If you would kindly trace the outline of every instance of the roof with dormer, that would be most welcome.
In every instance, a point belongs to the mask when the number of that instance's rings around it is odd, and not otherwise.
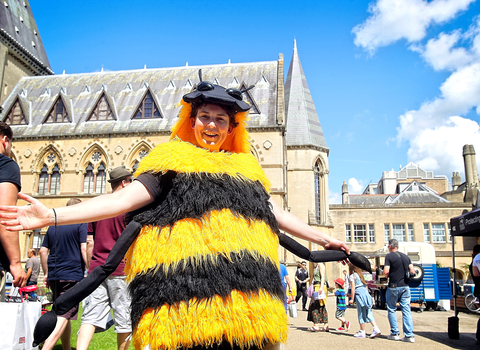
[[[0,2],[0,39],[8,46],[19,56],[30,62],[32,66],[37,66],[37,74],[53,74],[43,43],[41,38],[28,0],[5,0]]]
[[[37,137],[135,133],[142,132],[168,132],[175,122],[180,108],[179,103],[183,95],[189,92],[199,82],[198,69],[202,69],[203,79],[222,86],[238,88],[254,85],[256,87],[244,93],[244,99],[252,105],[248,128],[278,128],[277,117],[278,61],[261,62],[168,68],[73,74],[22,78],[4,103],[0,120],[4,120],[18,99],[26,114],[27,125],[13,125],[15,138],[28,137]],[[133,118],[136,112],[147,94],[150,94],[159,113],[156,118]],[[54,123],[44,123],[55,103],[61,98],[70,122]],[[96,105],[102,99],[112,111],[111,120],[89,120]]]
[[[285,102],[287,131],[286,138],[287,147],[304,146],[311,146],[325,150],[328,154],[329,150],[327,146],[324,135],[307,82],[299,57],[296,44],[294,40],[294,49],[285,85]]]

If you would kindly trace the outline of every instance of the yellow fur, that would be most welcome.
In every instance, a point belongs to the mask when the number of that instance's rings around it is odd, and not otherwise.
[[[219,253],[228,257],[230,253],[246,250],[259,259],[268,259],[278,266],[278,236],[272,232],[269,226],[261,221],[253,221],[249,224],[244,218],[234,216],[227,208],[220,211],[212,211],[208,219],[200,220],[188,218],[175,223],[171,231],[169,227],[164,227],[160,233],[158,228],[153,226],[144,227],[126,255],[127,262],[125,269],[129,283],[138,274],[163,264],[165,273],[170,265],[176,266],[182,259],[195,258],[199,262],[208,255],[215,260]]]
[[[282,299],[274,298],[260,289],[259,294],[247,295],[237,291],[232,291],[231,296],[225,301],[217,296],[207,300],[190,300],[188,304],[184,301],[177,307],[165,305],[158,310],[149,309],[144,312],[142,319],[133,333],[133,341],[136,349],[142,349],[149,344],[153,350],[172,350],[182,347],[188,348],[197,345],[202,345],[206,346],[221,342],[224,339],[233,344],[246,348],[253,345],[261,347],[265,343],[285,342],[287,334],[287,321]]]
[[[211,152],[205,149],[197,147],[190,143],[181,141],[177,138],[167,143],[161,144],[151,151],[140,163],[135,175],[137,176],[142,173],[147,172],[164,173],[169,170],[171,170],[181,173],[192,173],[226,174],[239,179],[248,179],[254,181],[260,181],[267,191],[269,191],[270,183],[261,167],[256,159],[252,154],[246,153]]]

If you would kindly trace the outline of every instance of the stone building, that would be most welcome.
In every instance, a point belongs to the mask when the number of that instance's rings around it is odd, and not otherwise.
[[[390,238],[395,238],[400,242],[426,242],[431,244],[435,247],[437,263],[443,266],[452,266],[452,248],[450,230],[450,218],[463,214],[463,210],[471,210],[473,202],[469,198],[473,197],[466,189],[466,185],[460,183],[458,173],[454,173],[452,181],[455,185],[455,190],[450,190],[447,177],[442,175],[438,176],[434,175],[432,171],[426,171],[414,163],[410,163],[398,171],[384,171],[379,182],[368,184],[362,195],[350,195],[345,181],[342,187],[342,205],[330,205],[330,213],[334,224],[333,235],[338,238],[344,240],[350,245],[350,249],[361,252],[368,256],[376,250],[386,245]],[[471,262],[471,251],[477,240],[461,237],[455,238],[457,268],[463,270],[463,265]],[[476,163],[469,158],[474,150],[468,146],[468,164],[473,170],[469,172],[467,183],[475,184]],[[463,280],[466,271],[462,271],[458,277]]]
[[[284,61],[281,53],[276,61],[153,69],[30,77],[22,78],[4,103],[0,119],[10,124],[14,132],[12,156],[20,166],[22,178],[22,191],[35,197],[49,207],[64,206],[70,197],[78,197],[85,200],[112,190],[106,182],[108,170],[124,164],[131,171],[135,170],[140,160],[156,145],[168,141],[171,127],[175,123],[181,98],[198,83],[198,69],[202,69],[203,79],[225,86],[240,88],[255,84],[255,88],[244,93],[244,99],[252,105],[248,127],[251,137],[251,152],[255,155],[272,183],[272,196],[278,204],[294,213],[302,219],[327,231],[332,228],[328,213],[328,149],[299,58],[295,43],[286,82],[284,82]],[[34,232],[25,232],[22,241],[24,255],[30,246],[37,249],[47,228]],[[279,248],[280,259],[295,267],[296,257]]]
[[[20,79],[24,76],[53,75],[53,73],[34,18],[28,0],[5,0],[0,3],[0,103],[3,103]]]

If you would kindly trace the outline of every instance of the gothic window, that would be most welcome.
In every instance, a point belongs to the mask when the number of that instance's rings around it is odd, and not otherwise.
[[[64,103],[61,97],[59,96],[57,100],[51,109],[44,122],[45,123],[70,123],[71,121]]]
[[[136,111],[132,119],[155,118],[162,118],[162,116],[159,109],[154,100],[150,91],[148,90],[139,106]]]
[[[317,222],[321,222],[320,213],[321,204],[320,199],[320,180],[321,165],[319,161],[317,161],[314,168],[314,181],[315,201],[315,210],[316,218]]]
[[[41,170],[40,177],[39,175],[38,193],[42,195],[46,193],[47,192],[48,180],[49,175],[48,174],[48,169],[46,165],[44,165]]]
[[[86,168],[84,179],[84,186],[83,193],[105,193],[106,187],[106,168],[103,162],[100,163],[96,169],[95,169],[94,165],[90,162]],[[92,159],[101,156],[98,152],[95,152],[92,157]]]
[[[86,170],[84,178],[84,187],[83,192],[86,193],[93,193],[94,191],[95,185],[94,187],[95,181],[95,177],[93,172],[94,168],[92,164],[90,163],[89,163],[86,169]]]
[[[20,103],[18,97],[7,114],[4,120],[4,122],[10,125],[27,125],[28,123]]]
[[[144,143],[140,145],[132,152],[132,156],[131,161],[130,159],[128,163],[131,167],[134,174],[137,170],[142,159],[148,154],[150,150],[150,146]]]
[[[116,120],[115,116],[114,115],[106,97],[105,93],[103,93],[91,113],[87,121],[99,121],[112,120]]]
[[[106,188],[106,171],[105,164],[101,163],[98,168],[96,179],[95,192],[98,193],[104,193]]]
[[[40,172],[38,184],[38,194],[43,195],[48,194],[57,195],[60,191],[60,177],[61,179],[59,164],[55,164],[50,174],[47,164],[44,164]],[[53,161],[55,161],[55,156],[53,153],[48,156],[53,157]]]

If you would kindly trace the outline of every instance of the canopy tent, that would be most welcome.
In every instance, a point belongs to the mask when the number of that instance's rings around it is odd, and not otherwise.
[[[457,217],[451,218],[450,222],[451,226],[451,232],[452,236],[459,236],[480,237],[480,208],[477,208],[469,212],[463,214]]]
[[[451,236],[477,237],[480,237],[480,207],[456,217],[450,219]],[[449,337],[453,339],[458,339],[459,335],[458,318],[458,313],[456,305],[457,292],[457,288],[453,288],[454,294],[454,308],[455,320],[449,321]],[[452,265],[455,269],[455,240],[452,238]],[[456,286],[456,272],[453,274],[454,286]]]

